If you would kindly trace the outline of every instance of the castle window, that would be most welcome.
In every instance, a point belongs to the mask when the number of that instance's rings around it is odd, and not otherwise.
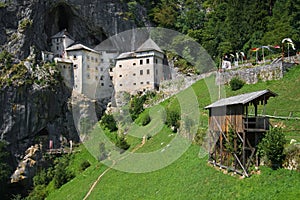
[[[88,64],[87,66],[88,70],[90,67]]]
[[[102,62],[105,60],[101,59],[101,63]]]
[[[99,59],[95,58],[95,62],[98,62],[98,60]]]
[[[145,83],[150,84],[150,82],[148,81]]]
[[[110,72],[113,72],[113,68],[110,68]]]
[[[64,70],[66,67],[64,64],[63,66]]]
[[[155,59],[155,63],[157,64],[158,63],[158,59]]]
[[[72,57],[75,59],[77,59],[77,56],[75,55]]]
[[[133,85],[136,85],[136,83],[133,83]]]
[[[96,67],[95,70],[98,71],[98,67]]]
[[[74,64],[73,67],[76,68],[78,67],[77,64]]]
[[[100,68],[100,71],[103,71],[103,68]]]
[[[58,45],[56,49],[59,50],[59,46]]]
[[[148,59],[146,59],[146,64],[149,64],[150,62],[150,60]]]
[[[147,69],[147,73],[149,76],[150,72],[150,69]]]
[[[94,57],[91,57],[91,60],[94,61]]]
[[[140,65],[143,65],[143,60],[140,60]]]
[[[90,60],[90,56],[87,56],[87,60]]]
[[[109,87],[112,87],[112,85],[109,85]]]
[[[119,77],[122,77],[122,75],[119,75]]]
[[[95,79],[98,80],[98,76],[95,76]]]
[[[119,65],[120,69],[122,66],[123,65]]]
[[[110,80],[113,80],[113,76],[110,76]]]
[[[122,84],[119,84],[119,86],[122,86]]]
[[[133,63],[133,66],[137,65],[135,64],[137,63]]]
[[[140,75],[143,75],[143,70],[140,70]]]
[[[101,83],[101,86],[104,86],[104,83]]]
[[[90,74],[89,75],[88,73],[87,78],[90,79]]]
[[[136,73],[133,73],[133,76],[136,76]]]
[[[140,82],[141,86],[143,83],[144,82]]]
[[[102,76],[101,75],[100,80],[103,80],[104,77]]]

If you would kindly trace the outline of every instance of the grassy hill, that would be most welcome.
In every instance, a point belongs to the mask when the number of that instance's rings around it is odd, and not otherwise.
[[[207,164],[207,158],[199,158],[200,147],[192,144],[189,148],[180,158],[170,165],[162,169],[147,173],[127,173],[111,169],[100,180],[91,193],[88,199],[297,199],[300,195],[300,173],[298,172],[281,169],[275,171],[265,167],[261,167],[261,175],[255,174],[249,178],[243,179],[225,174],[215,169]],[[241,89],[237,91],[231,91],[230,87],[225,87],[226,94],[228,96],[265,89],[270,89],[280,96],[270,99],[267,106],[267,114],[271,115],[288,116],[292,110],[294,116],[300,116],[300,104],[298,104],[300,98],[300,87],[298,87],[300,80],[300,67],[295,67],[288,72],[282,80],[276,81],[260,82],[254,85],[246,85]],[[83,146],[80,146],[81,152],[76,153],[69,168],[77,172],[79,164],[85,160],[89,160],[91,166],[81,173],[78,173],[74,179],[57,190],[52,191],[47,199],[83,199],[96,179],[108,168],[95,160]],[[211,96],[207,87],[208,81],[201,80],[192,86],[198,99],[200,114],[200,124],[204,131],[207,127],[207,112],[202,108],[210,103]],[[169,143],[173,135],[169,128],[164,126],[159,133],[155,135],[149,140],[136,152],[149,152],[161,148],[161,146]],[[299,120],[272,120],[272,123],[280,125],[286,133],[287,139],[295,139],[300,142]],[[174,97],[160,104],[166,107],[179,107],[179,102]],[[133,138],[129,137],[128,142],[135,146],[141,141]]]

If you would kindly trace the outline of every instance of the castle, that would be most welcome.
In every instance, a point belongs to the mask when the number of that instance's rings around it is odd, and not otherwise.
[[[125,52],[120,54],[118,50],[110,48],[106,49],[100,47],[93,49],[77,42],[68,34],[65,29],[51,37],[51,52],[42,52],[42,59],[45,61],[55,61],[61,72],[65,83],[68,87],[73,88],[73,91],[84,95],[91,99],[97,99],[111,96],[113,92],[117,93],[123,91],[131,93],[135,93],[139,91],[154,90],[158,90],[161,81],[171,79],[171,73],[167,65],[166,58],[163,52],[152,39],[148,39],[138,48],[132,52]]]

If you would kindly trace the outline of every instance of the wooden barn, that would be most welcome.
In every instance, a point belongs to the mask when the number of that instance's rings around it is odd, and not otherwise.
[[[209,135],[208,139],[209,151],[209,162],[213,163],[214,165],[234,171],[242,175],[248,176],[248,170],[251,164],[259,164],[259,159],[256,155],[257,146],[264,134],[269,130],[270,126],[269,120],[265,115],[266,105],[270,97],[274,97],[278,95],[268,90],[263,90],[261,91],[253,92],[230,97],[228,98],[221,99],[204,108],[209,110]],[[258,110],[262,110],[262,115],[258,116]]]

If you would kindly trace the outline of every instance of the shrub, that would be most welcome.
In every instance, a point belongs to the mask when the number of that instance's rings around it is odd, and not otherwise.
[[[179,123],[180,118],[180,114],[179,111],[171,109],[167,109],[166,112],[167,115],[165,124],[170,127],[174,129],[175,133],[180,126],[180,121]]]
[[[100,156],[99,157],[99,161],[105,160],[108,156],[108,154],[105,148],[105,143],[103,142],[102,141],[99,145]]]
[[[122,153],[128,149],[129,149],[130,146],[126,141],[124,136],[115,136],[117,137],[116,140],[116,145],[119,149],[120,147],[120,153]]]
[[[91,166],[90,162],[86,160],[84,161],[80,164],[80,171],[84,171],[86,169]]]
[[[112,132],[118,130],[117,125],[116,127],[116,122],[113,115],[109,114],[106,114],[106,113],[102,116],[100,124],[104,127],[106,128]]]
[[[68,157],[64,157],[60,159],[59,160],[55,167],[54,176],[54,187],[57,189],[61,187],[61,186],[69,181],[74,178],[74,174],[71,171],[67,170],[67,167],[69,163],[69,159]]]
[[[148,112],[143,115],[142,116],[141,121],[141,125],[144,126],[145,126],[151,122],[151,119],[149,113]]]
[[[284,158],[284,154],[283,152],[286,141],[285,137],[281,129],[279,128],[272,128],[271,130],[267,132],[265,136],[259,144],[258,146],[259,152],[262,155],[266,157],[267,161],[267,165],[268,165],[274,169],[281,167]]]
[[[137,97],[139,96],[135,96],[131,99],[130,103],[129,110],[131,117],[133,121],[136,119],[137,119],[138,115],[144,111],[143,104],[145,103],[146,97],[147,96],[143,96]]]
[[[231,79],[229,84],[230,84],[231,89],[234,91],[238,90],[243,87],[243,86],[245,83],[244,81],[237,77],[235,77]]]

